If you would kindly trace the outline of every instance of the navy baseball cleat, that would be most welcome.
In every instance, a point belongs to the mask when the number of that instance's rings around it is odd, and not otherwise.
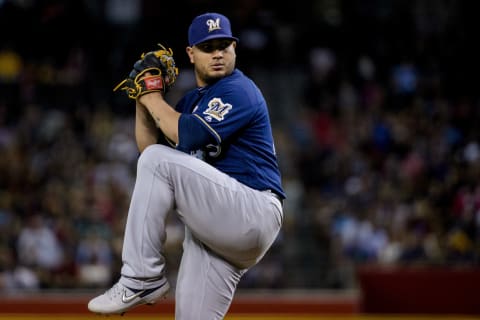
[[[150,289],[142,289],[138,290],[129,288],[117,282],[114,286],[103,294],[96,297],[89,301],[88,305],[88,309],[92,312],[105,315],[112,314],[118,314],[122,315],[131,308],[135,306],[144,304],[151,305],[156,303],[158,299],[165,297],[170,288],[168,281],[162,286]]]

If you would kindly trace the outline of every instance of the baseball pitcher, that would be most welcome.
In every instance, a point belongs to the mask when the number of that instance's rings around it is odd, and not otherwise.
[[[121,277],[114,286],[88,303],[89,311],[100,314],[122,314],[133,307],[143,304],[152,304],[166,295],[170,287],[166,277],[164,249],[166,216],[173,209],[185,225],[185,237],[175,293],[175,320],[204,320],[223,319],[227,313],[242,275],[261,260],[276,238],[281,228],[283,217],[282,204],[285,194],[282,188],[267,105],[261,92],[252,80],[236,68],[236,49],[239,39],[233,36],[228,18],[218,13],[205,13],[194,18],[189,28],[186,52],[194,69],[197,87],[186,93],[174,108],[163,99],[178,77],[172,50],[164,47],[142,55],[127,78],[115,88],[125,91],[128,97],[135,101],[136,115],[135,136],[140,153],[137,169],[137,177],[130,204],[123,243]]]

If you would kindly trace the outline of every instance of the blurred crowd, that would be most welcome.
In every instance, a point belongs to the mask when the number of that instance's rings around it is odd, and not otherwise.
[[[302,5],[255,0],[232,3],[204,0],[167,3],[152,0],[58,1],[0,0],[0,28],[14,32],[0,32],[0,289],[6,291],[52,289],[82,289],[107,287],[119,278],[123,229],[135,178],[137,153],[133,132],[134,116],[131,102],[122,94],[111,91],[128,73],[141,52],[148,51],[159,42],[173,48],[180,73],[177,85],[167,97],[173,103],[195,83],[184,50],[189,22],[198,13],[217,10],[231,17],[233,30],[240,39],[237,53],[239,67],[257,82],[268,100],[285,190],[285,225],[269,254],[242,279],[241,288],[301,288],[348,289],[356,287],[356,268],[362,264],[447,266],[478,266],[480,262],[480,95],[477,89],[478,53],[472,44],[476,38],[475,4],[465,1],[306,0]],[[181,252],[183,226],[174,214],[170,214],[167,232],[167,256],[169,276],[174,283]]]

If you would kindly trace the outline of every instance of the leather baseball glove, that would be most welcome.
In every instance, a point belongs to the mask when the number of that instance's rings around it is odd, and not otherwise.
[[[118,84],[112,91],[124,90],[129,98],[134,100],[143,95],[152,92],[161,92],[164,96],[173,85],[178,75],[178,69],[175,64],[173,56],[173,52],[171,48],[167,49],[162,45],[158,44],[161,48],[161,49],[142,54],[140,59],[136,61],[128,77]],[[149,76],[145,74],[149,72]]]

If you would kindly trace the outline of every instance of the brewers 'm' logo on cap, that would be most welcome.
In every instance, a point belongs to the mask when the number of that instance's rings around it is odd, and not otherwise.
[[[205,41],[222,38],[225,39],[230,39],[237,42],[240,40],[232,35],[231,27],[229,19],[225,16],[221,14],[217,13],[206,13],[196,17],[192,22],[189,28],[188,37],[189,45],[193,46]]]
[[[212,31],[221,29],[220,24],[220,18],[218,18],[214,20],[212,19],[208,19],[206,22],[206,23],[208,27],[208,32],[212,32]]]

